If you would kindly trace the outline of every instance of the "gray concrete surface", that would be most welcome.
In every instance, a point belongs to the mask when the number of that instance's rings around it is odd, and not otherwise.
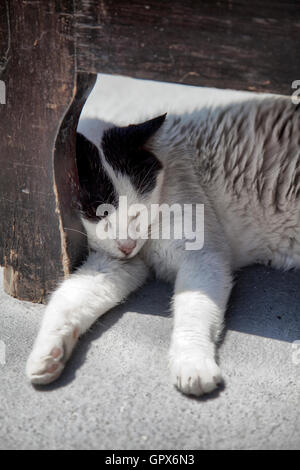
[[[170,385],[167,367],[167,352],[172,322],[169,313],[169,298],[171,291],[169,286],[153,282],[135,294],[123,305],[103,317],[81,341],[59,382],[42,388],[33,388],[27,381],[24,374],[25,362],[32,345],[44,307],[14,300],[0,290],[0,354],[6,346],[6,364],[0,355],[0,449],[241,449],[284,448],[295,449],[300,447],[300,363],[300,353],[293,346],[293,341],[300,340],[300,274],[291,272],[283,273],[260,267],[252,267],[240,272],[231,300],[227,316],[227,326],[220,352],[220,361],[226,382],[225,387],[208,398],[192,399],[181,395]]]

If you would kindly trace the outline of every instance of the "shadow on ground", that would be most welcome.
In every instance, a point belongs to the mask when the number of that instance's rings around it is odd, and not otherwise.
[[[293,342],[300,337],[300,273],[294,271],[284,272],[261,266],[253,266],[244,269],[236,274],[236,281],[229,302],[225,320],[225,327],[222,342],[226,338],[226,330],[231,330],[281,341]],[[141,315],[171,317],[170,301],[172,294],[172,287],[168,284],[152,281],[139,291],[131,295],[125,303],[109,312],[96,322],[90,331],[82,337],[62,375],[55,383],[43,387],[36,386],[36,389],[43,392],[66,386],[75,379],[76,371],[84,364],[88,352],[94,342],[100,338],[105,331],[113,327],[127,311],[133,311]],[[159,295],[159,308],[151,301]],[[219,392],[213,395],[218,396]]]

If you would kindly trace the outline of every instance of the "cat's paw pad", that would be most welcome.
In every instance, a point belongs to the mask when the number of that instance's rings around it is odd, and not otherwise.
[[[44,352],[39,354],[38,350],[35,349],[31,354],[28,359],[26,367],[26,374],[27,376],[33,384],[46,384],[51,382],[55,380],[59,376],[63,369],[64,365],[62,360],[64,355],[62,347],[55,346],[50,350],[48,354]]]
[[[39,341],[33,350],[28,359],[26,367],[26,374],[32,384],[47,384],[52,382],[58,378],[64,368],[66,360],[71,352],[78,337],[78,333],[75,329],[73,333],[70,337],[52,336],[45,338],[43,342]]]
[[[185,355],[187,354],[181,355],[179,354],[171,360],[171,372],[174,385],[182,392],[189,395],[200,396],[204,394],[212,392],[215,389],[222,383],[222,378],[220,369],[213,358],[197,354]]]

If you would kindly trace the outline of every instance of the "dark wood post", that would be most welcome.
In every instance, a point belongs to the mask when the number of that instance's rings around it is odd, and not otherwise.
[[[84,237],[77,232],[81,227],[73,209],[77,199],[78,183],[75,160],[75,133],[80,112],[87,96],[94,83],[95,75],[76,73],[76,46],[75,42],[73,0],[62,0],[37,2],[12,0],[1,2],[0,21],[0,77],[6,88],[6,104],[0,104],[0,264],[4,265],[4,285],[6,292],[18,298],[38,302],[43,302],[58,280],[69,274],[70,270],[80,261],[83,255]]]

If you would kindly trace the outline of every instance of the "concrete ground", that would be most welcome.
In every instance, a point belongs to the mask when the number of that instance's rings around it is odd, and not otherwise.
[[[220,363],[226,383],[221,390],[206,398],[196,399],[187,398],[175,390],[170,383],[167,365],[167,353],[172,325],[169,310],[170,287],[160,283],[152,282],[136,293],[124,304],[105,315],[81,340],[63,375],[55,384],[35,389],[28,383],[24,374],[25,363],[36,335],[44,307],[15,300],[0,290],[0,449],[9,449],[263,449],[300,448],[300,345],[292,343],[300,339],[300,273],[290,272],[284,273],[258,266],[248,268],[239,273],[228,311],[224,339],[220,349]],[[209,100],[240,99],[240,93],[235,96],[221,91],[133,80],[125,78],[101,76],[82,114],[80,130],[97,143],[103,130],[111,122],[122,124],[170,110],[180,110],[189,103],[205,104]]]
[[[152,282],[136,293],[124,304],[105,315],[81,340],[62,377],[55,384],[35,389],[28,383],[24,374],[25,361],[30,351],[44,307],[16,300],[0,291],[0,341],[6,345],[6,363],[0,358],[0,449],[253,449],[300,449],[300,351],[293,347],[293,341],[300,339],[300,304],[299,273],[284,273],[258,266],[248,268],[240,273],[231,299],[227,317],[227,326],[220,350],[220,362],[226,382],[221,390],[206,398],[192,399],[179,394],[170,384],[167,366],[167,353],[172,323],[169,311],[170,286]]]

